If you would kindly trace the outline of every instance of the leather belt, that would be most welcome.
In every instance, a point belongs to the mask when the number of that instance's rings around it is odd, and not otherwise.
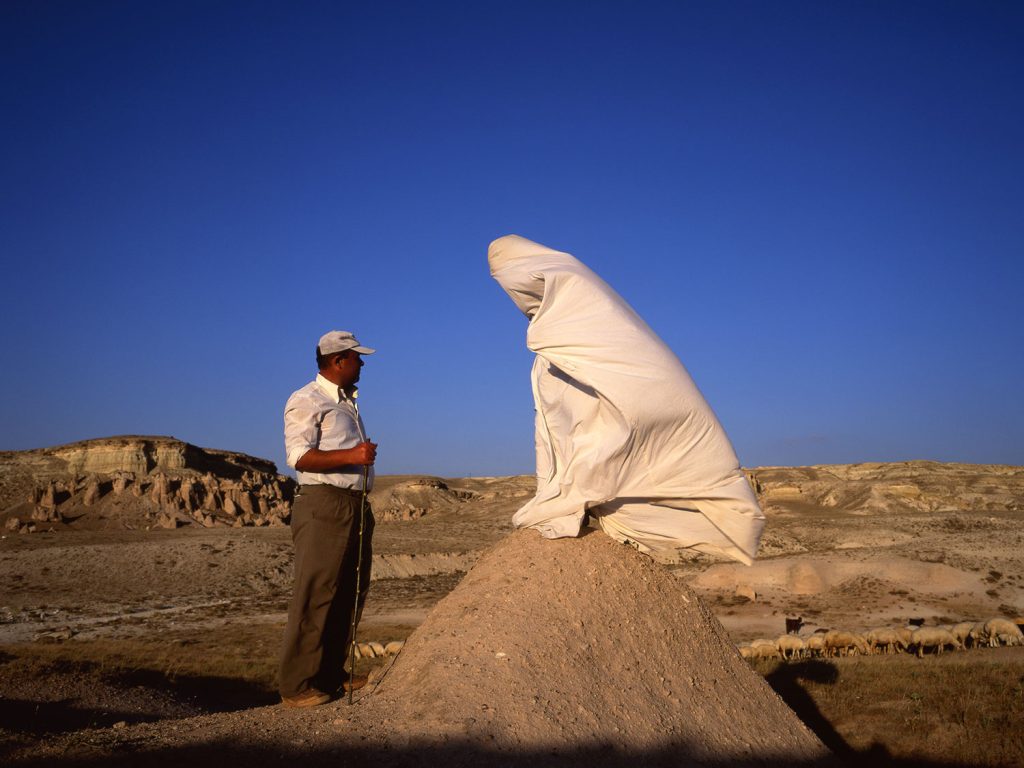
[[[358,489],[335,486],[330,484],[305,484],[299,486],[299,492],[309,491],[321,488],[328,489],[333,492],[351,496],[358,498],[362,496],[362,491]]]

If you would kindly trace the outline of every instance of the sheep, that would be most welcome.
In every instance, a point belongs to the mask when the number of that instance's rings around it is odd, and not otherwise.
[[[973,624],[968,636],[972,646],[975,647],[988,644],[989,638],[985,628],[985,622],[977,622]]]
[[[751,658],[760,659],[775,659],[780,658],[779,652],[772,641],[764,641],[759,644],[757,639],[751,644]]]
[[[815,656],[819,656],[823,654],[824,650],[824,635],[820,633],[816,633],[809,636],[805,642],[805,648],[808,655]]]
[[[370,643],[356,643],[355,654],[357,659],[363,659],[374,658],[376,655]]]
[[[1024,644],[1024,634],[1023,636],[1021,630],[1014,622],[1001,618],[994,618],[984,623],[984,630],[987,636],[990,647],[998,647],[1001,643],[1008,646]]]
[[[763,638],[759,638],[754,640],[748,645],[739,646],[738,650],[743,658],[748,659],[771,659],[780,658],[774,642]]]
[[[797,636],[788,634],[779,637],[776,642],[776,647],[783,659],[791,659],[801,657],[804,653],[806,646],[803,640]]]
[[[871,629],[867,634],[865,638],[869,647],[873,652],[882,653],[897,653],[903,651],[906,647],[897,630],[886,628]]]
[[[897,628],[896,631],[905,649],[911,645],[914,628],[908,627]]]
[[[403,649],[405,642],[404,640],[396,640],[388,642],[384,647],[385,653],[387,655],[396,655]]]
[[[948,630],[935,627],[924,627],[913,631],[912,636],[912,645],[916,646],[916,654],[919,658],[923,658],[925,648],[934,648],[937,654],[941,654],[947,645],[957,649],[962,647],[953,634]]]
[[[961,622],[953,626],[950,631],[961,645],[966,648],[969,640],[972,640],[971,632],[975,625],[975,622]]]
[[[824,643],[825,656],[844,656],[859,652],[865,655],[869,653],[866,640],[861,636],[851,632],[832,630],[825,634]]]

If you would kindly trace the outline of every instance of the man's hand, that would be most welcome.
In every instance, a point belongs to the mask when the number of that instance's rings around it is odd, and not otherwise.
[[[354,448],[350,450],[355,458],[348,463],[360,465],[373,465],[375,461],[377,445],[369,441],[365,441]]]
[[[347,466],[366,466],[375,464],[377,444],[365,441],[350,449],[322,450],[314,448],[309,450],[296,462],[295,467],[298,471],[319,473],[335,471]]]

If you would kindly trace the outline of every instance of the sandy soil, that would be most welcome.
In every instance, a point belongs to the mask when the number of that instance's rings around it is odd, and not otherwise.
[[[371,749],[375,762],[397,765],[431,765],[442,755],[457,765],[503,764],[538,753],[565,765],[618,765],[646,754],[646,764],[740,765],[779,761],[806,763],[824,760],[829,752],[733,649],[719,623],[689,589],[662,566],[595,531],[578,539],[548,541],[527,530],[503,538],[432,611],[393,665],[380,668],[374,682],[343,715],[337,704],[310,714],[287,712],[275,706],[132,726],[123,722],[108,731],[78,731],[10,751],[9,759],[31,763],[50,759],[158,764],[176,763],[193,748],[212,755],[221,741],[238,742],[266,757],[303,749],[316,754]],[[73,691],[86,703],[98,704],[105,691]]]
[[[935,622],[1024,613],[1024,513],[1013,511],[904,511],[866,515],[819,508],[777,511],[767,504],[769,521],[758,562],[752,568],[699,556],[668,566],[707,600],[736,642],[784,629],[784,616],[803,616],[807,624],[859,630],[918,617]],[[0,602],[0,643],[23,641],[47,632],[69,631],[85,637],[202,625],[215,617],[276,615],[282,611],[290,587],[291,543],[287,528],[184,528],[175,530],[44,532],[27,535],[7,534],[0,541],[0,579],[5,586]],[[438,506],[419,519],[380,521],[374,543],[374,597],[367,609],[367,623],[387,622],[389,613],[404,611],[402,624],[421,616],[454,584],[453,578],[471,567],[480,552],[511,531],[510,515],[531,494],[529,477],[447,480],[450,488],[473,494],[469,499]],[[374,495],[381,498],[410,478],[383,478]]]
[[[751,568],[697,556],[658,566],[658,572],[695,591],[722,624],[732,642],[782,634],[786,616],[802,616],[808,625],[862,629],[920,618],[928,623],[1024,614],[1024,537],[1017,471],[1001,486],[998,472],[987,485],[973,476],[939,482],[914,467],[916,494],[905,479],[836,479],[836,472],[815,470],[796,480],[779,469],[764,471],[762,492],[769,521],[759,561]],[[77,530],[4,535],[0,543],[0,643],[68,643],[157,637],[215,652],[217,638],[247,632],[264,643],[283,623],[290,582],[291,544],[287,528],[185,528],[174,530]],[[5,758],[31,764],[131,760],[140,753],[172,762],[208,754],[212,746],[259,763],[294,753],[330,760],[386,756],[398,762],[411,760],[409,748],[386,742],[393,725],[389,715],[375,709],[334,704],[315,712],[290,712],[271,705],[237,711],[238,702],[260,702],[251,691],[228,691],[219,699],[192,703],[139,680],[110,679],[94,671],[72,668],[43,680],[0,656],[0,704],[9,733]],[[447,494],[406,478],[381,478],[373,502],[396,511],[377,525],[373,588],[360,633],[361,639],[398,640],[432,624],[431,612],[489,547],[509,539],[511,514],[532,493],[530,478],[447,479]],[[423,690],[425,697],[402,696],[403,717],[423,724],[435,700],[454,713],[460,701],[475,702],[480,689],[457,695],[427,679],[421,686],[403,682],[400,691]],[[502,754],[499,736],[467,746],[438,743],[417,751],[418,758],[470,764]],[[570,713],[552,710],[553,701],[516,688],[510,677],[510,702],[531,704],[518,717],[536,716],[569,728]],[[650,762],[678,758],[678,753],[650,739],[632,746]],[[547,738],[518,748],[518,762],[552,760]],[[831,495],[839,481],[896,489],[897,498],[859,490]],[[581,677],[578,669],[549,671],[553,687],[567,675]],[[603,748],[574,755],[584,762],[609,753]],[[493,713],[474,718],[473,729],[494,721]],[[417,495],[392,493],[412,482]],[[617,615],[615,605],[589,618]],[[691,750],[687,758],[712,764]],[[414,657],[415,643],[399,659]],[[649,674],[640,663],[633,674]],[[431,656],[432,668],[445,659]],[[398,663],[387,676],[402,673]]]

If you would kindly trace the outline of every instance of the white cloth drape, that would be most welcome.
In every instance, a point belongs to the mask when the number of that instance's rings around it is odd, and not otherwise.
[[[513,518],[517,527],[532,527],[548,538],[578,535],[588,509],[606,533],[618,540],[632,542],[644,551],[684,548],[729,556],[749,565],[755,555],[765,519],[726,434],[679,359],[615,291],[577,259],[513,234],[491,242],[488,255],[492,275],[529,319],[526,344],[536,355],[531,378],[536,407],[537,493]]]

